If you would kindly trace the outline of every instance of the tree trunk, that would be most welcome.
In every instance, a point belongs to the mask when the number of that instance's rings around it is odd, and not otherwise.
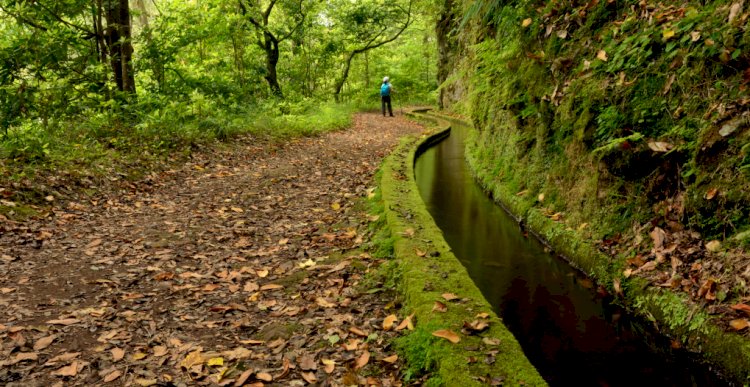
[[[344,85],[348,77],[349,71],[350,71],[351,63],[353,59],[356,54],[356,51],[354,51],[349,54],[344,64],[344,68],[342,74],[340,78],[336,80],[334,87],[334,98],[336,102],[340,102],[340,95]]]
[[[115,82],[119,91],[131,95],[135,95],[135,82],[132,64],[133,46],[132,48],[131,24],[128,0],[105,0],[106,4],[105,15],[107,26],[104,32],[106,41],[108,48],[109,59]]]
[[[265,78],[267,81],[272,95],[283,98],[283,94],[279,82],[278,84],[277,70],[277,66],[279,58],[279,52],[278,43],[272,35],[264,31],[264,49],[266,53],[266,72]]]

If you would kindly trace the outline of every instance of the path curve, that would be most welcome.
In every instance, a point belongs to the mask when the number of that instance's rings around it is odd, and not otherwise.
[[[392,293],[362,294],[360,284],[366,271],[381,263],[361,248],[369,241],[368,216],[357,202],[373,188],[373,175],[381,160],[405,134],[421,132],[422,127],[401,117],[387,118],[372,113],[356,115],[351,129],[274,145],[246,137],[225,148],[201,152],[179,169],[153,174],[129,190],[96,200],[65,203],[46,219],[1,225],[0,247],[0,384],[12,386],[47,385],[258,385],[269,382],[286,385],[399,384],[399,366],[389,342],[398,332],[383,330],[383,319],[394,311]]]

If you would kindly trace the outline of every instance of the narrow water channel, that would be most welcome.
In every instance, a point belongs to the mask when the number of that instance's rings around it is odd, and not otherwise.
[[[435,221],[443,232],[445,238],[474,281],[521,344],[527,356],[551,386],[727,386],[704,366],[691,362],[686,354],[671,352],[669,341],[653,334],[619,308],[607,302],[607,297],[596,292],[591,282],[559,258],[546,252],[543,245],[532,237],[526,237],[513,219],[487,196],[473,179],[464,158],[464,139],[468,128],[454,126],[449,137],[426,151],[417,159],[415,171],[420,193]]]

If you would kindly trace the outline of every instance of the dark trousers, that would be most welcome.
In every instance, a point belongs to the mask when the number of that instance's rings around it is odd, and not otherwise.
[[[387,109],[390,116],[393,116],[392,109],[391,101],[391,97],[389,96],[381,96],[382,113],[384,117],[386,114],[386,106],[387,104]]]

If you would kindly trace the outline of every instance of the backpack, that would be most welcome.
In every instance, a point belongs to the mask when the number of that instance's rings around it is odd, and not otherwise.
[[[383,83],[380,89],[380,93],[381,97],[384,96],[390,96],[391,87],[389,83]]]

